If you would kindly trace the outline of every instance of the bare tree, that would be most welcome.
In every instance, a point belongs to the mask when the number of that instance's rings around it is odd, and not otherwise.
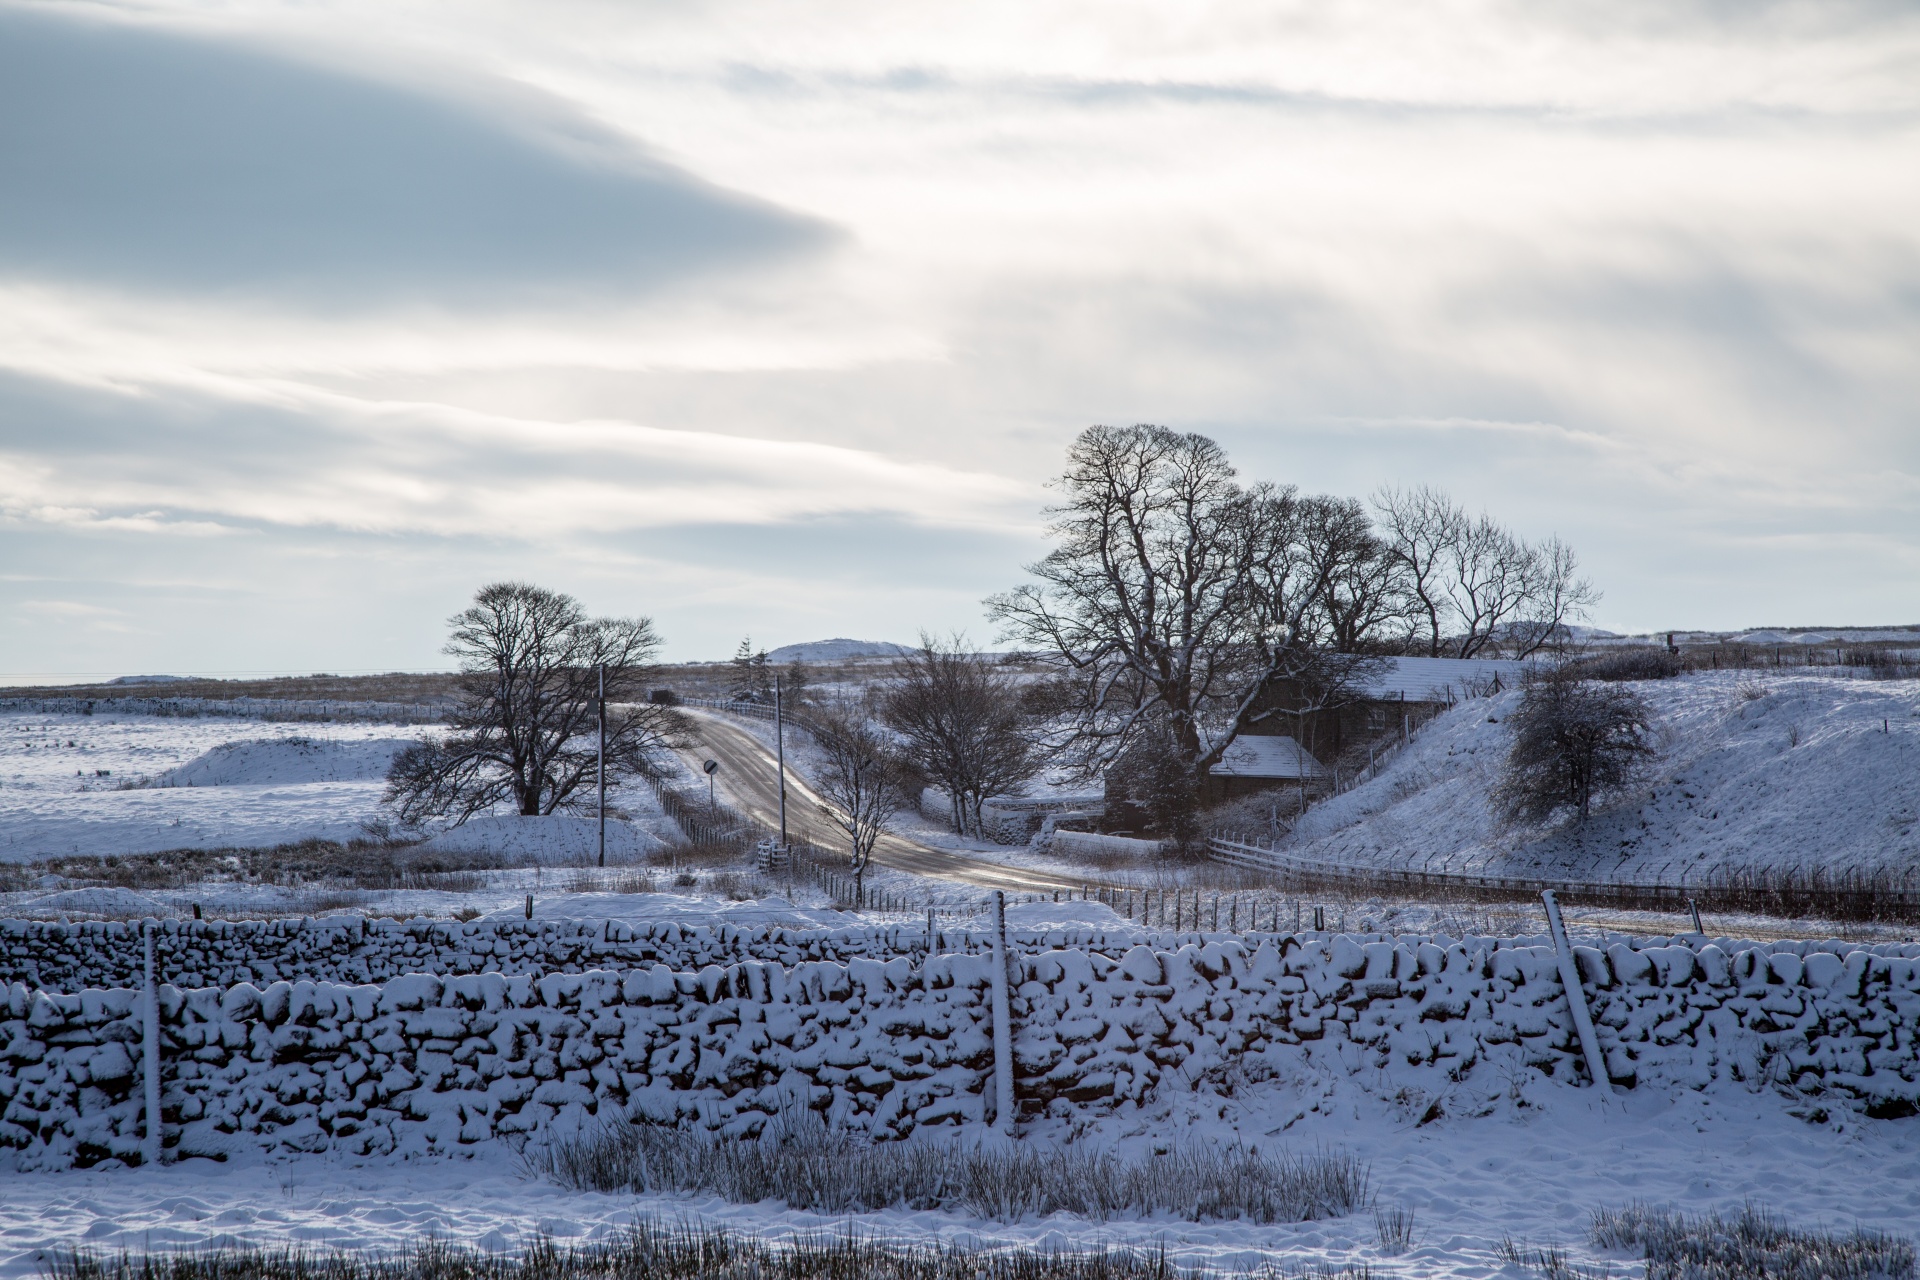
[[[1585,615],[1600,597],[1587,580],[1577,576],[1578,562],[1571,549],[1556,536],[1532,546],[1486,515],[1470,516],[1436,488],[1424,486],[1408,490],[1382,489],[1372,499],[1381,523],[1381,538],[1396,569],[1393,584],[1417,623],[1429,655],[1469,658],[1499,651],[1504,645],[1523,658],[1563,635],[1568,621]]]
[[[949,794],[954,832],[981,835],[983,801],[994,795],[1017,793],[1037,769],[1037,746],[1018,682],[1005,667],[974,651],[962,633],[942,641],[922,633],[920,649],[904,658],[898,675],[885,690],[880,712],[885,722],[906,740],[906,751],[913,762]]]
[[[598,703],[597,666],[604,663],[608,703],[606,761],[610,776],[651,774],[655,757],[683,728],[679,715],[668,707],[647,703],[646,674],[660,643],[649,619],[589,618],[574,598],[523,583],[505,582],[482,587],[471,606],[449,620],[451,635],[444,650],[459,661],[463,676],[450,734],[429,739],[398,754],[389,773],[386,798],[406,824],[451,815],[457,823],[505,803],[524,815],[552,814],[595,777]]]
[[[1451,549],[1458,541],[1468,518],[1444,493],[1425,485],[1406,490],[1384,488],[1376,493],[1372,502],[1381,519],[1381,533],[1389,552],[1401,569],[1399,581],[1409,600],[1409,608],[1424,626],[1429,656],[1441,657],[1444,631],[1450,619],[1450,602],[1446,589],[1446,563]]]
[[[1515,657],[1527,657],[1544,648],[1563,648],[1570,639],[1568,622],[1588,615],[1601,596],[1588,579],[1577,576],[1579,565],[1574,551],[1557,537],[1551,537],[1533,548],[1529,588],[1521,619],[1509,629]]]
[[[1306,535],[1326,564],[1326,584],[1316,610],[1318,619],[1312,630],[1316,641],[1337,652],[1351,654],[1383,649],[1403,650],[1413,630],[1415,620],[1400,561],[1377,534],[1364,506],[1354,498],[1309,498],[1302,503]]]
[[[1563,808],[1572,807],[1583,821],[1589,816],[1595,798],[1632,782],[1638,761],[1654,752],[1648,741],[1651,713],[1644,699],[1620,685],[1580,679],[1571,669],[1562,668],[1539,675],[1528,683],[1516,710],[1507,717],[1513,737],[1503,777],[1494,794],[1495,807],[1509,824],[1545,822]]]
[[[862,898],[864,874],[870,864],[874,845],[907,800],[903,771],[893,755],[891,743],[856,706],[843,704],[820,709],[808,718],[808,727],[823,754],[823,766],[815,782],[826,803],[820,809],[848,837],[856,900]]]
[[[989,609],[1010,635],[1054,668],[1064,696],[1066,759],[1088,775],[1100,773],[1147,732],[1165,734],[1194,788],[1257,712],[1261,691],[1277,676],[1317,673],[1319,687],[1337,687],[1337,668],[1357,662],[1315,644],[1316,612],[1337,559],[1306,537],[1307,515],[1293,489],[1263,484],[1242,488],[1219,445],[1203,436],[1145,426],[1088,428],[1070,448],[1058,505],[1050,508],[1055,549],[1029,570],[1039,581],[989,599]]]
[[[1470,659],[1495,646],[1503,628],[1526,604],[1536,579],[1533,551],[1508,530],[1484,515],[1458,522],[1455,540],[1446,552],[1446,594],[1461,632],[1453,639],[1454,656]]]

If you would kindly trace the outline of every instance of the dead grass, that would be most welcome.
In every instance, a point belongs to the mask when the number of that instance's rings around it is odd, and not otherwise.
[[[1640,1204],[1594,1213],[1589,1231],[1592,1242],[1601,1248],[1638,1250],[1647,1262],[1647,1280],[1909,1280],[1915,1273],[1916,1252],[1911,1240],[1856,1228],[1850,1231],[1792,1229],[1770,1211],[1750,1204],[1735,1213],[1690,1214]]]
[[[761,1137],[734,1139],[652,1122],[618,1123],[542,1147],[530,1158],[535,1171],[576,1189],[605,1192],[704,1191],[740,1203],[782,1200],[791,1208],[834,1213],[885,1209],[959,1209],[1004,1222],[1063,1211],[1102,1221],[1125,1215],[1169,1212],[1192,1221],[1236,1219],[1262,1223],[1307,1221],[1350,1214],[1368,1203],[1368,1167],[1346,1152],[1271,1155],[1235,1146],[1189,1144],[1139,1159],[1069,1148],[992,1147],[928,1142],[875,1142],[829,1128],[809,1111],[771,1121]]]
[[[179,889],[202,884],[238,883],[340,890],[431,890],[459,893],[483,889],[488,881],[485,872],[502,864],[491,855],[425,853],[412,844],[371,840],[346,842],[310,840],[266,848],[185,849],[148,854],[58,857],[20,867],[15,874],[23,888],[42,875],[57,874],[74,887],[101,886],[134,890]]]
[[[480,1253],[430,1238],[396,1255],[244,1247],[140,1254],[69,1251],[50,1259],[45,1272],[50,1280],[1186,1280],[1200,1277],[1170,1265],[1164,1253],[1106,1248],[1076,1252],[909,1245],[845,1230],[773,1244],[709,1227],[642,1221],[610,1239],[561,1246],[544,1236],[515,1253]]]

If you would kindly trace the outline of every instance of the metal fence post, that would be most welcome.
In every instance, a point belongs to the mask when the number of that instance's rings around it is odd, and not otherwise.
[[[1595,1087],[1605,1089],[1610,1083],[1589,1011],[1577,965],[1553,891],[1545,889],[1542,893],[1557,953],[1560,973],[1584,1058]]]
[[[994,892],[994,923],[991,982],[994,1058],[995,1128],[1009,1136],[1012,1131],[1014,1100],[1010,1002],[1008,986],[1008,949],[1006,932],[1004,891]]]

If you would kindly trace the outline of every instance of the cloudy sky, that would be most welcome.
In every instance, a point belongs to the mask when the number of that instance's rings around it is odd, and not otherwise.
[[[1617,629],[1920,622],[1920,9],[1908,3],[1339,3],[690,3],[349,0],[0,4],[0,675],[439,667],[444,621],[482,581],[517,575],[577,593],[596,612],[651,614],[681,659],[837,634],[910,640],[922,627],[989,633],[978,604],[1039,550],[1043,483],[1088,423],[1155,421],[1220,438],[1246,474],[1343,494],[1430,481],[1531,535],[1570,539],[1606,596],[1594,621]]]

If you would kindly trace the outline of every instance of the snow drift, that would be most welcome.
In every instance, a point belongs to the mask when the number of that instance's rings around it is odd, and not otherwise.
[[[287,737],[228,742],[218,745],[185,764],[163,771],[151,783],[158,787],[275,785],[384,780],[394,755],[417,740],[389,738],[338,741],[300,737]]]
[[[1325,863],[1425,871],[1671,882],[1742,870],[1869,872],[1906,869],[1920,863],[1920,683],[1742,671],[1709,673],[1635,685],[1655,710],[1657,756],[1645,771],[1644,783],[1580,824],[1569,822],[1546,831],[1501,832],[1488,804],[1511,740],[1503,722],[1522,696],[1516,691],[1464,703],[1434,720],[1374,780],[1309,810],[1287,852]]]

